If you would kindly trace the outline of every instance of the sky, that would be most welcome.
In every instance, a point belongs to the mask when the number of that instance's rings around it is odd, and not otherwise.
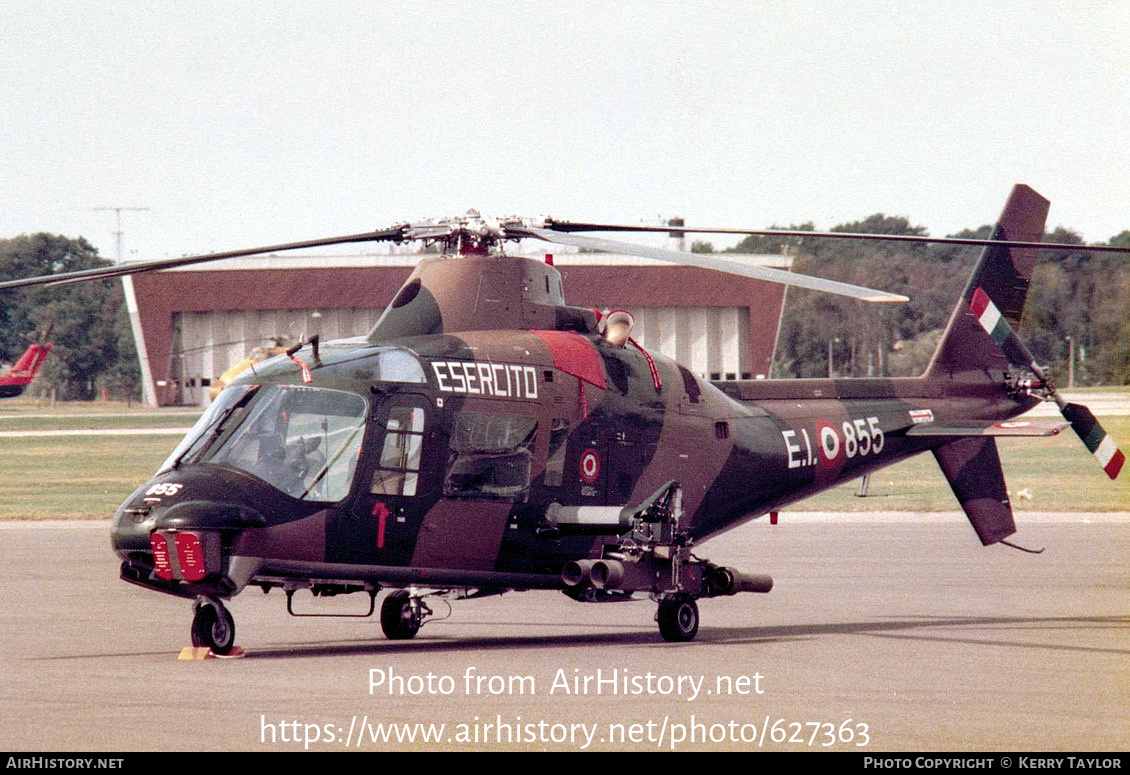
[[[677,214],[693,225],[759,228],[812,221],[821,230],[879,212],[907,218],[938,236],[994,221],[1013,183],[1026,182],[1053,202],[1048,226],[1069,226],[1089,241],[1104,241],[1130,226],[1130,2],[838,2],[454,2],[185,2],[4,0],[0,19],[0,238],[41,231],[86,237],[106,257],[115,257],[115,214],[98,207],[146,207],[121,213],[125,258],[151,259],[348,234],[475,209],[492,216],[549,214],[560,219],[654,224]]]

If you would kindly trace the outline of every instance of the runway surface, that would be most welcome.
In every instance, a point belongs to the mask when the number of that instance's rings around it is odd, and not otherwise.
[[[658,637],[651,601],[584,606],[551,591],[455,602],[452,618],[428,623],[413,642],[387,642],[374,619],[290,618],[282,595],[247,591],[231,602],[244,659],[181,662],[176,655],[187,643],[192,604],[119,582],[105,522],[0,525],[2,701],[0,748],[22,751],[173,750],[526,749],[976,751],[1128,750],[1130,741],[1130,521],[1126,515],[1020,515],[1019,543],[1049,548],[1037,557],[999,546],[983,549],[961,516],[786,516],[776,528],[760,520],[704,544],[698,553],[744,570],[774,575],[773,592],[701,601],[702,630],[692,644],[666,644]],[[368,599],[313,600],[307,596],[295,599],[297,609],[362,612]]]

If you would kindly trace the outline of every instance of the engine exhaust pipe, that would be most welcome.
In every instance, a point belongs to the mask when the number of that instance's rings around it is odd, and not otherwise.
[[[616,560],[599,560],[592,564],[590,572],[590,578],[594,587],[601,590],[618,588],[624,577],[624,567],[622,563]]]
[[[571,588],[581,586],[587,586],[592,583],[590,576],[594,561],[586,560],[571,561],[564,566],[562,573],[562,579],[566,586]]]

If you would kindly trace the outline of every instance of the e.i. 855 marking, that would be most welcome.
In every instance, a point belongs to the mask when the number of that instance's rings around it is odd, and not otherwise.
[[[807,428],[785,430],[781,431],[786,450],[789,470],[819,464],[828,465],[836,463],[842,456],[848,459],[880,453],[886,441],[877,417],[870,417],[845,420],[839,427],[823,419],[817,421],[812,435]]]

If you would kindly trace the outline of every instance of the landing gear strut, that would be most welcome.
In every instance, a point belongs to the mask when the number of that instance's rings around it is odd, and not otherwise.
[[[217,598],[201,597],[194,604],[194,616],[191,629],[191,639],[194,647],[206,647],[211,649],[214,654],[225,655],[232,651],[235,641],[235,627],[232,615]]]
[[[380,617],[382,630],[388,639],[395,640],[405,640],[413,638],[420,628],[425,617],[433,613],[420,597],[414,596],[407,590],[401,589],[391,593],[382,601]]]

